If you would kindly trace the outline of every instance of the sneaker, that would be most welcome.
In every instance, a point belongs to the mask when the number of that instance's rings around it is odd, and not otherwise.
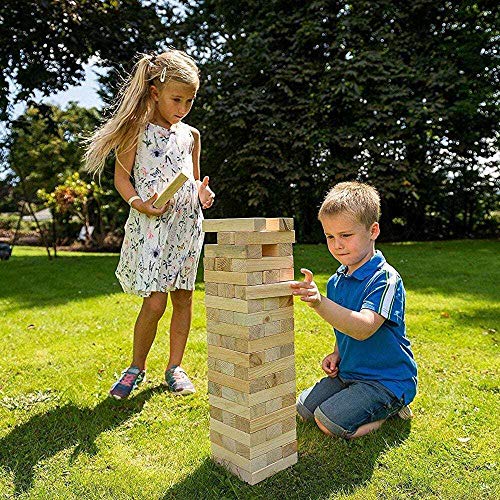
[[[175,365],[165,372],[165,380],[168,390],[173,393],[177,395],[187,395],[192,394],[196,392],[194,386],[185,371],[179,366]]]
[[[399,417],[404,420],[408,420],[413,418],[413,413],[411,409],[408,405],[405,405],[399,410],[398,415]]]
[[[119,379],[112,386],[109,393],[112,397],[119,400],[127,398],[133,390],[137,388],[141,383],[145,381],[146,374],[145,370],[140,370],[137,366],[132,366],[123,371]]]

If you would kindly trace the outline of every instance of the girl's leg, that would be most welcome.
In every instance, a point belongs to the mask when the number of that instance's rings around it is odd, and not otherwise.
[[[146,359],[156,335],[158,323],[165,311],[168,294],[161,292],[153,292],[149,297],[144,298],[141,310],[136,321],[134,331],[133,359],[132,364],[142,370],[145,370]]]
[[[167,370],[175,365],[179,366],[181,364],[190,329],[192,316],[192,303],[193,291],[180,289],[171,292],[171,298],[173,310],[170,327],[170,355],[167,367]]]

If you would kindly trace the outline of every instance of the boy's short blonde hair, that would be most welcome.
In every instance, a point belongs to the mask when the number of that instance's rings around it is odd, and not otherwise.
[[[327,194],[320,208],[317,219],[321,220],[326,217],[343,213],[349,214],[370,229],[373,223],[378,222],[380,217],[380,198],[376,189],[370,185],[358,182],[342,182],[334,186]]]

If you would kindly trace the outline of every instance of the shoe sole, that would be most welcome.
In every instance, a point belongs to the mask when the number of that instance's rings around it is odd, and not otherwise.
[[[168,382],[163,382],[162,385],[165,386],[168,392],[174,395],[183,395],[181,396],[190,395],[196,393],[196,389],[184,389],[181,391],[174,391],[170,390],[169,385],[166,383]]]

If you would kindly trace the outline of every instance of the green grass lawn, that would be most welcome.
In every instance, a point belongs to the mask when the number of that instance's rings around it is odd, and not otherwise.
[[[410,423],[396,419],[387,422],[379,432],[352,442],[326,438],[313,425],[298,423],[299,464],[251,488],[212,463],[210,453],[203,281],[197,280],[194,321],[184,362],[199,391],[191,398],[176,398],[163,391],[160,385],[168,351],[168,309],[149,359],[149,382],[130,400],[119,403],[106,398],[111,383],[130,360],[133,327],[141,299],[123,294],[114,276],[118,255],[64,253],[51,262],[41,248],[15,248],[12,260],[0,264],[0,497],[122,499],[323,498],[389,499],[402,498],[498,498],[498,369],[500,244],[490,240],[380,245],[390,263],[401,272],[407,291],[407,324],[419,370],[419,392],[412,406],[416,418]],[[305,304],[295,302],[297,391],[306,388],[321,376],[320,360],[333,349],[333,332]],[[296,277],[301,266],[312,269],[322,290],[337,266],[323,245],[296,245],[295,250]]]

